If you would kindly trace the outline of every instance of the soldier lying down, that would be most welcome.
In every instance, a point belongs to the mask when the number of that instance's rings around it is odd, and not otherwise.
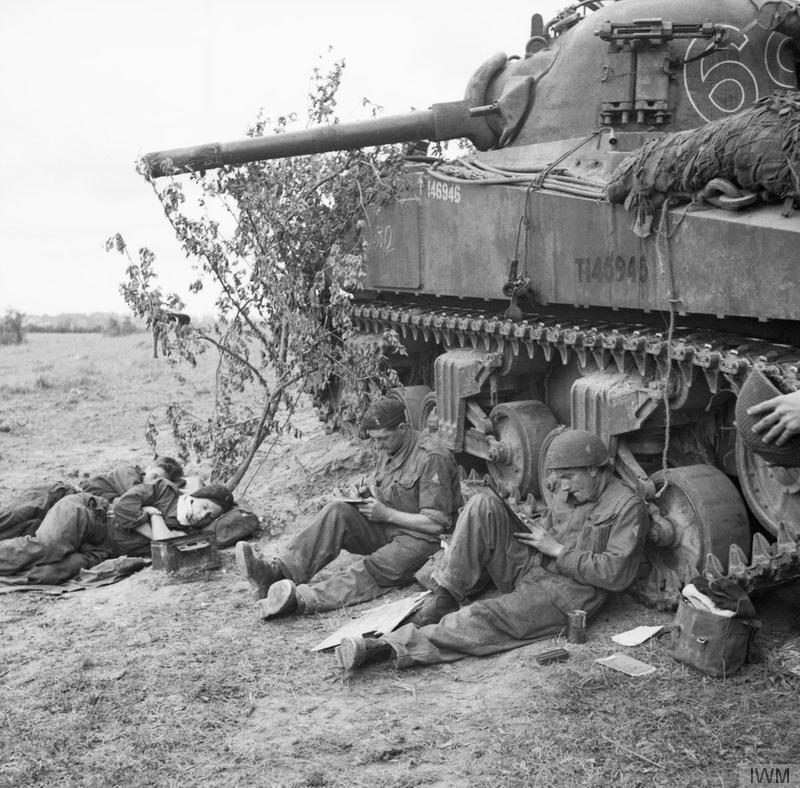
[[[62,582],[103,560],[120,556],[150,556],[150,541],[185,535],[186,531],[197,530],[234,506],[234,500],[230,491],[222,485],[211,485],[199,488],[190,494],[183,493],[171,482],[163,478],[135,486],[110,505],[103,499],[87,493],[72,494],[61,499],[50,509],[33,536],[22,536],[0,542],[0,575],[16,574],[27,570],[28,581],[32,583],[55,583]]]

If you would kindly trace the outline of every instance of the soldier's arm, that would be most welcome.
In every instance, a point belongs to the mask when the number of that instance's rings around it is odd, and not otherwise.
[[[555,539],[549,531],[549,515],[547,519],[542,518],[541,522],[533,522],[528,525],[528,530],[523,532],[516,532],[515,535],[519,542],[536,549],[543,554],[557,559],[566,549],[560,542]]]
[[[424,513],[406,513],[388,506],[375,498],[368,498],[357,508],[367,519],[397,525],[410,530],[431,535],[441,534],[444,530],[443,526],[435,522]]]
[[[581,583],[612,591],[621,591],[628,587],[635,579],[641,559],[648,521],[644,501],[633,496],[622,508],[611,526],[605,550],[599,553],[574,548],[565,548],[556,560],[556,568],[562,574],[568,576]]]
[[[419,489],[419,505],[420,513],[439,526],[440,532],[451,528],[462,502],[460,491],[460,481],[451,456],[437,452],[430,452],[427,457],[420,480]]]
[[[126,466],[116,469],[107,474],[90,478],[81,483],[81,489],[98,497],[102,497],[111,502],[123,495],[130,489],[142,481],[142,475],[140,469],[135,466]]]
[[[135,486],[117,500],[113,506],[115,524],[120,530],[129,531],[135,530],[141,526],[149,526],[149,516],[144,510],[145,506],[150,506],[155,502],[156,494],[153,484],[143,483]]]
[[[160,511],[154,507],[150,506],[144,506],[142,511],[149,516],[149,523],[145,525],[137,526],[135,530],[146,537],[152,540],[161,540],[184,536],[187,536],[184,531],[173,530],[168,527]]]
[[[448,462],[452,462],[448,457],[437,452],[431,452],[427,456],[419,481],[419,512],[415,513],[405,512],[391,507],[376,499],[368,499],[358,510],[369,519],[386,522],[414,531],[430,535],[439,535],[451,527],[453,515],[457,509],[457,504],[451,484],[451,469]]]

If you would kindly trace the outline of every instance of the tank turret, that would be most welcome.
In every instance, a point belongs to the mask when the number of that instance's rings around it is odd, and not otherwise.
[[[469,78],[463,100],[400,116],[229,143],[148,154],[145,159],[153,176],[262,159],[389,143],[469,138],[477,150],[471,155],[408,172],[417,187],[409,196],[372,214],[365,288],[353,305],[354,320],[364,333],[397,330],[408,352],[397,362],[412,423],[435,427],[446,446],[478,463],[518,506],[533,508],[552,499],[541,458],[558,423],[594,432],[611,448],[616,473],[648,500],[653,524],[639,595],[660,605],[673,604],[683,584],[701,570],[728,574],[753,591],[800,575],[800,469],[770,465],[735,435],[734,410],[738,392],[752,370],[763,369],[786,390],[800,387],[800,306],[796,294],[800,223],[795,206],[800,168],[800,2],[737,0],[617,0],[584,0],[547,21],[534,15],[520,57],[493,54]],[[751,521],[763,527],[751,540]]]

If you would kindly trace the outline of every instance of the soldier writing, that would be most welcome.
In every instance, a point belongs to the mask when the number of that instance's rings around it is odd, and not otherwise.
[[[379,448],[379,459],[369,496],[356,504],[340,501],[329,503],[276,557],[269,559],[259,555],[248,542],[236,543],[237,568],[254,588],[262,616],[269,619],[292,613],[313,613],[371,600],[411,580],[415,571],[439,548],[440,536],[451,529],[462,501],[458,469],[450,453],[430,436],[416,433],[406,421],[404,403],[392,398],[384,398],[371,405],[360,422]],[[364,557],[323,581],[311,582],[317,572],[336,558],[342,549]]]

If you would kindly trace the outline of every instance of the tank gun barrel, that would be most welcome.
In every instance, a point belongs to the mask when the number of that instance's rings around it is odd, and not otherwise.
[[[150,176],[156,178],[169,175],[217,168],[226,165],[235,165],[249,162],[388,144],[421,140],[442,141],[486,133],[486,122],[484,118],[471,115],[467,101],[435,103],[430,109],[377,118],[365,121],[331,125],[263,137],[255,137],[237,141],[209,144],[148,153],[143,158]]]

